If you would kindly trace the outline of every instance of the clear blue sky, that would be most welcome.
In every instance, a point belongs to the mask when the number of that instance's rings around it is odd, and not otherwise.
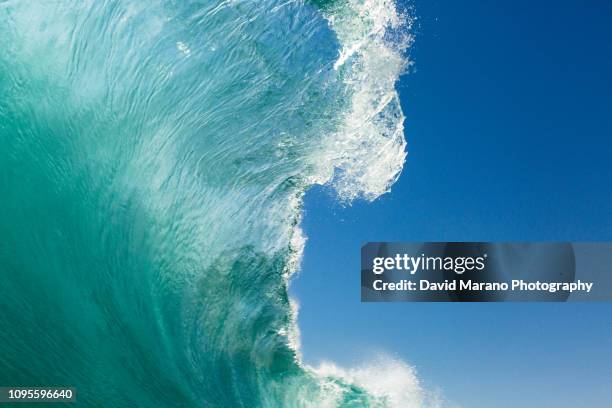
[[[539,407],[612,407],[612,303],[583,304],[361,304],[359,300],[359,247],[365,241],[535,240],[612,241],[612,3],[604,0],[542,1],[445,1],[425,0],[412,2],[418,17],[417,40],[412,51],[416,69],[400,81],[399,88],[405,113],[409,155],[402,176],[391,192],[373,203],[358,202],[347,208],[340,207],[328,190],[318,187],[307,195],[304,228],[309,238],[301,274],[291,288],[301,305],[299,321],[305,359],[312,363],[326,359],[353,366],[379,350],[414,364],[427,385],[440,388],[447,398],[468,408]]]

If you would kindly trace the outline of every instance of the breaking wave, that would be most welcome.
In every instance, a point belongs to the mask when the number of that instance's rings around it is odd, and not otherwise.
[[[295,303],[287,297],[288,278],[298,267],[305,239],[299,229],[303,193],[314,184],[330,184],[344,202],[360,197],[371,200],[386,192],[398,177],[405,159],[404,120],[395,84],[407,64],[406,51],[411,42],[409,22],[390,0],[289,1],[211,0],[204,1],[138,0],[0,0],[0,210],[0,385],[64,385],[77,387],[79,405],[97,407],[194,406],[217,407],[418,407],[430,405],[411,367],[387,358],[362,369],[344,370],[328,363],[314,369],[300,361]]]

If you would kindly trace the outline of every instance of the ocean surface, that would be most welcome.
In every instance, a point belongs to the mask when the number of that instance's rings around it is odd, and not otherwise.
[[[175,1],[146,0],[0,0],[0,386],[71,386],[77,388],[78,407],[418,407],[425,403],[414,373],[400,362],[390,362],[376,374],[366,368],[348,371],[332,364],[311,368],[300,359],[296,309],[287,292],[290,275],[298,269],[305,238],[299,228],[303,193],[315,183],[333,186],[340,201],[371,200],[387,191],[400,173],[405,159],[404,120],[395,85],[408,63],[406,55],[411,42],[410,19],[390,0],[292,1],[280,0]],[[386,375],[390,379],[384,387],[372,379]]]

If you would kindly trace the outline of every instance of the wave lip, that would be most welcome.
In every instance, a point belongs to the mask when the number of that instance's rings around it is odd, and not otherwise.
[[[341,199],[349,201],[361,196],[371,201],[389,190],[400,174],[406,157],[406,142],[404,136],[404,117],[395,84],[409,64],[406,52],[414,40],[410,32],[412,21],[410,17],[398,13],[394,2],[389,0],[349,0],[337,2],[325,9],[324,13],[338,38],[341,48],[333,67],[337,71],[347,90],[348,105],[340,115],[340,122],[336,130],[323,144],[320,156],[324,158],[319,169],[321,180],[334,186]]]

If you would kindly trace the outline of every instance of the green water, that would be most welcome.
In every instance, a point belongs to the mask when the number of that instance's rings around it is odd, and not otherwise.
[[[394,405],[393,401],[345,378],[322,374],[300,362],[294,313],[287,295],[288,276],[298,268],[303,239],[299,226],[302,194],[314,183],[328,183],[337,188],[340,199],[373,198],[386,191],[398,175],[404,159],[403,119],[394,86],[403,64],[403,44],[390,42],[383,35],[394,14],[391,2],[376,2],[381,19],[363,13],[365,2],[345,2],[334,4],[268,1],[58,1],[0,0],[0,245],[0,386],[70,386],[76,388],[78,407],[297,407]],[[339,55],[356,40],[366,38],[369,43],[338,64]],[[370,151],[382,151],[387,160],[379,167],[372,166]]]

